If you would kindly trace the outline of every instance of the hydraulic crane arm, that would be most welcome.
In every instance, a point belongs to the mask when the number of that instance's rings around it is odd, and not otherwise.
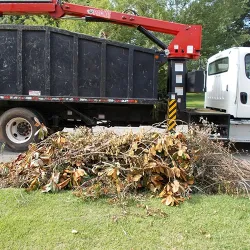
[[[58,19],[68,15],[81,18],[85,18],[86,20],[90,20],[109,22],[121,25],[135,27],[150,38],[151,33],[146,30],[168,34],[175,36],[174,38],[168,46],[164,46],[159,40],[157,44],[164,49],[167,49],[169,58],[176,58],[197,59],[200,57],[201,43],[201,33],[202,29],[200,25],[190,25],[182,24],[149,18],[126,13],[121,13],[113,11],[100,9],[91,7],[69,3],[62,3],[56,0],[0,0],[0,14],[3,15],[49,15],[54,18]]]

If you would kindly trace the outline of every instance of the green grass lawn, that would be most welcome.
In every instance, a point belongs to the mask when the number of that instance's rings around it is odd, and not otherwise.
[[[204,106],[204,98],[205,94],[203,93],[188,93],[187,96],[187,107],[190,108],[203,108]]]
[[[1,189],[0,194],[0,249],[47,249],[127,249],[177,249],[203,249],[245,249],[249,249],[250,243],[250,200],[241,198],[233,198],[229,196],[208,196],[196,195],[179,207],[167,207],[162,205],[158,199],[149,198],[141,202],[142,206],[131,200],[125,210],[118,204],[109,205],[107,198],[95,201],[85,201],[73,196],[71,192],[64,192],[56,194],[43,194],[39,192],[35,192],[28,194],[18,189]],[[152,216],[147,216],[145,205],[152,211]],[[167,216],[153,212],[160,208]],[[77,234],[72,233],[72,229],[77,230]]]

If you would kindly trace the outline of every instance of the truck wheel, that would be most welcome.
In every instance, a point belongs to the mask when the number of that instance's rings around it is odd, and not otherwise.
[[[37,136],[34,135],[38,129],[35,125],[34,117],[38,117],[35,113],[30,110],[23,108],[13,108],[3,113],[0,119],[0,123],[2,134],[3,139],[10,148],[15,151],[23,151],[27,150],[30,143],[38,140]]]

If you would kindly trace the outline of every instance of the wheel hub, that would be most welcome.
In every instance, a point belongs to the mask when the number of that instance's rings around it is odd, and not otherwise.
[[[20,122],[17,126],[17,132],[21,135],[26,136],[30,134],[31,128],[30,124],[26,122]]]
[[[7,136],[12,142],[17,143],[23,143],[27,142],[31,137],[32,135],[32,127],[29,121],[21,117],[17,117],[12,119],[6,124],[6,134]]]

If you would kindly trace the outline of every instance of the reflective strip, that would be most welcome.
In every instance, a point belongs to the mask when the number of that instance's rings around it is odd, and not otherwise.
[[[175,130],[177,123],[176,125],[177,111],[177,101],[175,100],[169,100],[168,102],[168,106],[167,123],[168,126],[167,127],[168,131]]]
[[[174,122],[168,125],[168,129],[169,131],[174,130],[176,126],[176,122]]]
[[[178,104],[174,103],[175,104],[169,107],[169,112],[172,112],[174,108],[175,110],[177,107],[177,105]]]
[[[176,112],[173,111],[172,113],[169,114],[168,116],[168,119],[174,119],[173,117],[175,116],[176,117]],[[176,119],[176,118],[175,119]]]
[[[169,122],[176,121],[176,114],[168,120],[171,121]]]
[[[176,102],[176,100],[170,100],[169,103],[170,106]]]
[[[74,102],[95,103],[111,103],[140,104],[146,104],[153,103],[153,104],[157,102],[157,100],[141,99],[122,99],[102,98],[94,98],[74,97],[65,97],[45,96],[31,96],[11,95],[0,95],[0,100],[4,100],[23,101],[29,101],[56,102]]]

